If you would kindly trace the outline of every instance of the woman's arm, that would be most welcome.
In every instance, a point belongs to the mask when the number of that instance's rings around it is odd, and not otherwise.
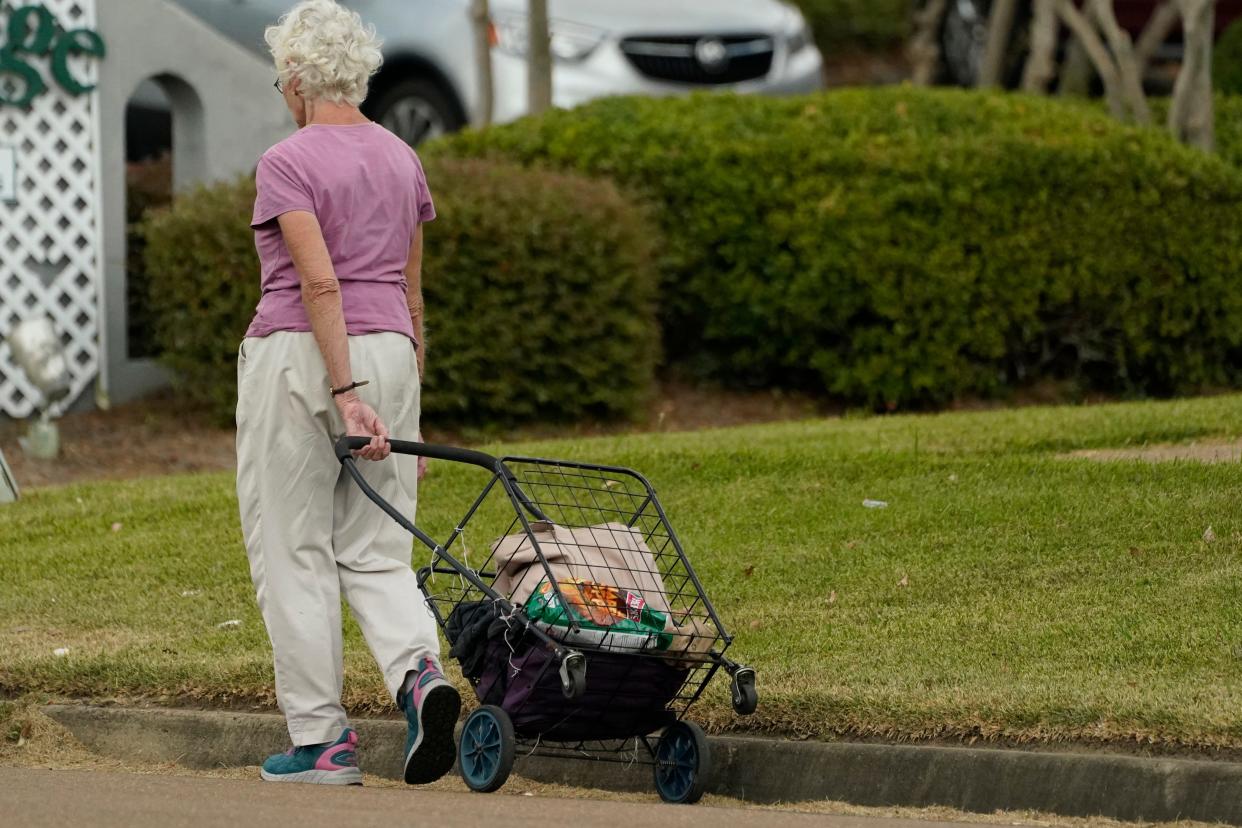
[[[420,223],[416,228],[404,272],[407,284],[406,293],[407,306],[412,321],[415,338],[418,344],[417,351],[417,360],[420,381],[423,377],[425,368],[426,342],[424,327],[424,308],[421,287],[421,273],[423,253],[423,227]]]
[[[313,333],[324,360],[331,387],[336,388],[351,384],[354,380],[351,370],[347,334],[343,313],[339,282],[317,218],[309,212],[293,211],[279,215],[278,222],[301,282],[301,293]],[[333,398],[345,422],[347,434],[372,437],[371,444],[355,454],[366,459],[377,460],[387,457],[390,451],[387,429],[372,409],[361,400],[355,391],[348,391]]]

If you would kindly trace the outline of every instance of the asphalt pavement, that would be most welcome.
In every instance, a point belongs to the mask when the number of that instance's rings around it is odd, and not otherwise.
[[[454,794],[411,789],[338,787],[185,776],[148,775],[117,772],[0,768],[0,822],[29,828],[87,826],[94,828],[173,828],[195,826],[330,828],[379,826],[390,828],[405,825],[503,828],[565,826],[580,828],[639,826],[643,828],[717,828],[739,824],[761,828],[802,828],[813,825],[834,828],[948,828],[959,823],[800,814],[784,811],[634,803],[505,795]]]

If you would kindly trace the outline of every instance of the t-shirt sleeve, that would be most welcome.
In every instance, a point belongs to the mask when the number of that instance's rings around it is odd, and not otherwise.
[[[436,217],[436,212],[423,167],[416,153],[414,157],[416,170],[417,190],[416,194],[417,218],[420,224],[433,221]]]
[[[270,152],[262,157],[256,170],[256,183],[257,193],[251,225],[256,228],[287,212],[298,211],[315,212],[314,201],[309,183],[294,164],[281,155]]]

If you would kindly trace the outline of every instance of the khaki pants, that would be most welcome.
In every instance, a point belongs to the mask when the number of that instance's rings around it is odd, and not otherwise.
[[[405,675],[425,656],[439,656],[437,629],[411,567],[412,538],[363,495],[335,457],[332,443],[345,429],[329,393],[324,363],[312,333],[279,332],[263,338],[245,338],[238,356],[237,487],[244,538],[259,605],[273,646],[277,697],[295,746],[335,740],[347,721],[340,700],[343,680],[341,596],[347,601],[395,699]],[[358,392],[376,411],[394,439],[418,439],[420,390],[413,343],[398,333],[380,333],[348,338],[354,379],[371,381]],[[369,483],[407,517],[414,519],[417,483],[415,459],[393,455],[381,462],[356,461]]]

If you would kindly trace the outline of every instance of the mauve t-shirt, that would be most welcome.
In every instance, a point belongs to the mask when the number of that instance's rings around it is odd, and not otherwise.
[[[404,271],[417,225],[436,218],[421,162],[409,146],[377,123],[354,125],[310,125],[269,149],[260,160],[256,173],[257,195],[252,220],[261,267],[262,296],[246,336],[263,337],[277,331],[311,331],[309,319],[301,300],[301,282],[276,219],[286,212],[305,211],[317,216],[340,286],[344,316],[348,335],[393,331],[415,338],[408,311]]]

